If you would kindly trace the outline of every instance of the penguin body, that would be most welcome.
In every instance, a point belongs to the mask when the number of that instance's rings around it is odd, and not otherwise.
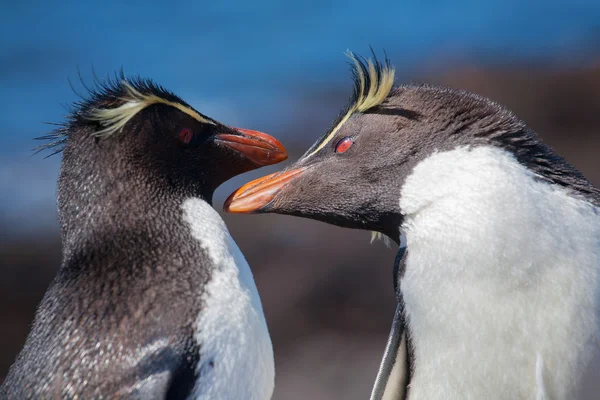
[[[91,92],[90,98],[77,105],[66,125],[50,136],[57,140],[47,147],[62,146],[63,156],[58,188],[59,218],[63,243],[63,260],[59,271],[40,304],[28,339],[0,390],[1,398],[130,398],[149,399],[270,398],[273,388],[273,351],[251,271],[218,214],[212,208],[212,193],[221,182],[235,175],[285,158],[285,150],[276,140],[259,132],[230,128],[197,112],[181,99],[148,81],[120,78]]]
[[[400,244],[402,234],[406,239],[406,255],[398,257],[395,276],[399,305],[372,399],[593,399],[597,392],[590,389],[600,376],[600,191],[548,146],[509,110],[489,100],[467,92],[424,85],[392,86],[394,70],[387,64],[352,56],[355,91],[349,106],[333,126],[296,163],[285,170],[251,182],[232,194],[224,207],[231,212],[272,212],[316,219],[344,227],[373,230]]]
[[[273,351],[260,300],[251,271],[243,256],[227,229],[224,222],[215,210],[201,199],[191,198],[183,203],[184,218],[191,227],[192,235],[206,252],[214,269],[210,281],[205,285],[202,299],[204,304],[203,312],[199,313],[194,334],[196,341],[202,344],[206,360],[202,367],[208,373],[200,375],[196,398],[207,399],[223,398],[232,399],[267,399],[271,397],[274,383],[274,374]]]
[[[409,399],[500,398],[506,396],[517,399],[572,399],[586,392],[586,377],[598,378],[600,297],[600,214],[597,207],[567,189],[541,181],[508,152],[492,147],[462,148],[433,155],[417,165],[403,187],[400,205],[406,214],[402,228],[406,235],[408,252],[404,274],[400,283],[414,353],[415,365],[409,389]],[[442,196],[444,200],[434,201],[434,196]]]

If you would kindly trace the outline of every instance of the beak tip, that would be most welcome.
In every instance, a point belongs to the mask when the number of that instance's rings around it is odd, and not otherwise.
[[[282,172],[277,172],[255,180],[246,184],[232,193],[226,200],[223,207],[225,212],[234,213],[242,213],[247,214],[260,212],[273,201],[282,188],[288,184],[293,178],[302,173],[305,169],[301,168]]]
[[[234,199],[237,192],[236,190],[235,192],[230,195],[225,201],[223,207],[223,211],[226,212],[231,213],[235,213],[236,211],[234,206],[232,209],[231,205]]]
[[[276,164],[286,160],[288,159],[288,154],[283,146],[281,146],[281,148],[274,152],[273,155],[272,160],[272,164]]]
[[[261,208],[250,202],[244,201],[245,199],[241,199],[237,198],[238,190],[228,197],[223,206],[224,212],[236,214],[251,214],[256,212]]]

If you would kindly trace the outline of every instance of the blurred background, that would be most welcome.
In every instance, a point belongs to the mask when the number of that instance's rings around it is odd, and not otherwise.
[[[594,0],[546,1],[469,0],[408,2],[306,1],[301,4],[233,0],[228,2],[171,1],[163,8],[146,1],[0,1],[0,276],[0,382],[25,340],[36,306],[60,264],[60,250],[55,201],[60,154],[46,159],[44,154],[32,155],[33,139],[53,129],[42,122],[60,122],[68,104],[77,99],[68,83],[84,93],[78,74],[91,83],[93,70],[101,77],[123,68],[127,74],[150,77],[182,97],[198,110],[227,124],[265,131],[281,139],[294,161],[328,126],[348,99],[352,86],[344,51],[348,49],[367,56],[371,45],[379,55],[385,50],[397,69],[397,83],[426,82],[464,89],[488,96],[512,109],[595,184],[600,186],[600,3]],[[253,269],[272,336],[276,358],[276,399],[367,399],[383,351],[395,305],[391,277],[395,249],[388,249],[380,242],[369,244],[370,233],[342,229],[311,221],[281,216],[223,216]],[[215,205],[219,210],[226,195],[248,180],[282,167],[278,166],[242,175],[224,184],[216,193]]]

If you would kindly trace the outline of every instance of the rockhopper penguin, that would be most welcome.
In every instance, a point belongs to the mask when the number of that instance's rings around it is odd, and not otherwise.
[[[246,399],[270,399],[274,383],[273,349],[252,273],[218,213],[211,207],[213,192],[223,182],[240,173],[287,159],[286,151],[278,141],[264,133],[227,126],[196,111],[183,100],[148,80],[119,77],[92,89],[89,97],[76,104],[66,124],[45,138],[56,140],[44,146],[64,151],[58,186],[58,206],[64,255],[59,272],[41,302],[27,341],[0,389],[0,398],[18,399],[33,398]]]
[[[600,192],[509,110],[489,100],[467,92],[423,85],[393,87],[394,70],[386,63],[351,56],[355,83],[353,100],[333,126],[296,163],[285,170],[251,182],[232,194],[224,207],[232,213],[271,212],[311,218],[346,227],[379,231],[399,244],[401,235],[406,236],[407,256],[397,258],[397,277],[400,306],[389,343],[396,343],[393,356],[386,356],[373,398],[423,400],[450,399],[552,399],[599,398],[589,385],[600,379],[600,331],[599,327],[600,283]]]

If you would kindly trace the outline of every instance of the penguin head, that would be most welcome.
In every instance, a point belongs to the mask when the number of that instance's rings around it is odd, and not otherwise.
[[[260,178],[243,186],[232,194],[225,203],[225,210],[234,213],[258,213],[271,212],[311,218],[345,227],[380,232],[399,243],[399,230],[404,217],[400,204],[402,187],[416,165],[437,151],[448,151],[460,146],[496,145],[511,150],[519,158],[532,161],[541,144],[512,113],[493,102],[479,96],[460,91],[423,85],[393,87],[394,71],[387,61],[382,63],[352,56],[355,88],[350,104],[333,125],[298,161],[283,171]]]
[[[187,195],[201,196],[210,202],[214,191],[220,184],[238,174],[266,165],[277,163],[287,158],[287,154],[281,143],[269,135],[256,131],[230,127],[198,112],[183,100],[149,80],[139,79],[127,79],[122,75],[89,91],[90,95],[75,106],[71,115],[65,124],[45,138],[56,139],[51,143],[41,147],[64,150],[61,181],[79,182],[92,179],[109,179],[116,181],[159,182],[169,190]]]

